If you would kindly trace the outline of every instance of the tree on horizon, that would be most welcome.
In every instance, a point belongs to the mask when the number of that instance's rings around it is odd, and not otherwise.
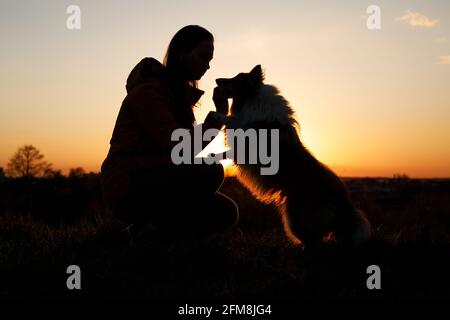
[[[78,178],[82,177],[86,174],[85,170],[81,167],[77,167],[75,168],[71,168],[69,171],[68,177],[71,178]]]
[[[51,164],[43,159],[44,157],[37,148],[32,145],[24,145],[17,150],[15,154],[11,157],[7,165],[6,174],[11,177],[15,177],[32,178],[42,176],[51,169]]]
[[[45,169],[42,176],[45,178],[53,179],[62,178],[64,177],[61,170],[59,169],[54,169],[50,167],[46,169]]]

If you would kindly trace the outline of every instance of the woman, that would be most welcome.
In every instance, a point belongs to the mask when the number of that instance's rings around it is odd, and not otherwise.
[[[126,82],[127,95],[122,104],[110,142],[110,150],[101,167],[104,200],[115,215],[123,221],[132,225],[131,234],[136,235],[142,229],[146,229],[150,226],[162,233],[178,236],[205,235],[232,227],[238,221],[238,211],[236,204],[230,199],[217,191],[223,182],[224,172],[221,164],[205,165],[207,164],[174,165],[170,157],[172,148],[177,143],[171,141],[171,135],[174,130],[181,128],[193,131],[195,119],[192,109],[203,93],[197,86],[197,82],[209,68],[209,62],[213,59],[214,39],[211,33],[202,27],[191,25],[183,28],[176,33],[169,45],[163,64],[152,58],[145,58],[134,67]],[[213,98],[217,112],[228,114],[227,96],[219,88],[215,88]],[[206,130],[211,128],[220,129],[221,125],[208,114],[201,129]]]

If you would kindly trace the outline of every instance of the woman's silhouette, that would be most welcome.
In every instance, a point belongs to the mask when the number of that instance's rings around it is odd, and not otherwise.
[[[126,83],[127,95],[122,104],[116,122],[110,143],[110,149],[101,167],[103,196],[105,201],[116,217],[131,225],[128,229],[135,237],[151,226],[156,232],[166,234],[172,237],[183,236],[205,235],[232,227],[238,219],[238,210],[236,204],[229,198],[217,191],[223,182],[224,172],[221,164],[205,165],[207,164],[173,165],[171,158],[171,151],[176,142],[171,142],[171,134],[175,129],[184,128],[193,131],[195,119],[192,109],[203,93],[197,86],[197,82],[209,68],[209,63],[213,57],[213,35],[201,26],[190,25],[179,30],[170,42],[163,64],[152,58],[145,58],[137,64],[131,72]],[[227,98],[220,88],[215,88],[213,96],[217,112],[226,114],[228,110]],[[220,129],[221,125],[208,115],[202,126],[202,130],[213,128]]]

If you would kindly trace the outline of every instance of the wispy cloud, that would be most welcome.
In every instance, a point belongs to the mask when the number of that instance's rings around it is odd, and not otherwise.
[[[438,57],[438,64],[446,65],[450,65],[450,55],[442,55]]]
[[[408,24],[414,27],[427,27],[431,28],[436,26],[438,24],[438,20],[429,18],[426,16],[418,12],[414,12],[409,10],[407,10],[405,14],[397,19],[398,20],[403,21]]]

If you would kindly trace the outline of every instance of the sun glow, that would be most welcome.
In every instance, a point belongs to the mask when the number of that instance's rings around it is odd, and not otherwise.
[[[151,56],[161,61],[171,38],[183,26],[194,21],[212,31],[215,39],[214,60],[198,86],[205,92],[195,113],[199,123],[215,108],[212,97],[217,78],[232,77],[241,72],[247,72],[257,64],[261,64],[266,74],[266,83],[276,85],[293,106],[300,122],[302,143],[322,162],[328,165],[340,175],[356,177],[389,177],[398,172],[417,178],[445,178],[450,176],[450,95],[448,89],[450,78],[450,53],[445,33],[450,15],[449,2],[435,1],[436,9],[427,2],[420,11],[408,8],[400,1],[391,1],[386,6],[381,31],[367,30],[366,22],[359,19],[365,12],[365,6],[354,7],[354,1],[329,2],[325,5],[320,1],[265,2],[255,16],[253,3],[240,2],[232,27],[223,12],[230,6],[223,2],[211,2],[205,15],[206,6],[200,1],[180,3],[176,14],[168,1],[141,1],[132,6],[116,1],[109,11],[92,1],[84,1],[80,8],[92,18],[81,23],[81,30],[66,30],[64,7],[52,1],[41,1],[30,10],[24,10],[24,1],[13,1],[1,6],[2,40],[0,115],[0,167],[5,168],[11,156],[24,144],[32,144],[42,152],[54,168],[66,173],[72,168],[81,166],[87,171],[98,172],[108,152],[110,139],[121,104],[126,95],[125,82],[132,68],[145,56]],[[217,137],[208,151],[224,152],[223,137]],[[226,172],[233,172],[231,160],[222,160]]]

